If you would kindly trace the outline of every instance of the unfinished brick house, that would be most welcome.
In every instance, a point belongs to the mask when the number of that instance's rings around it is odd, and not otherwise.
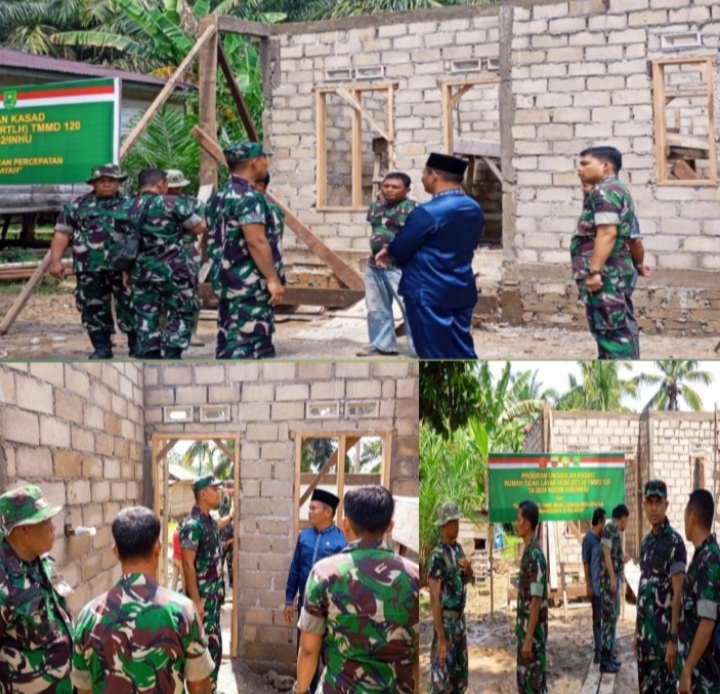
[[[41,486],[51,503],[62,505],[53,553],[74,591],[70,606],[75,610],[118,580],[120,568],[111,552],[111,523],[118,511],[126,505],[145,504],[168,520],[167,455],[178,441],[212,440],[233,459],[238,526],[235,583],[228,653],[245,658],[254,669],[292,665],[295,659],[295,630],[283,622],[284,588],[298,530],[305,526],[306,497],[317,484],[339,493],[353,485],[382,482],[398,497],[418,497],[418,365],[412,362],[372,363],[276,363],[268,364],[192,365],[19,363],[0,365],[0,493],[27,481]],[[304,450],[315,438],[334,440],[335,452],[321,471],[307,472],[301,465]],[[360,468],[352,449],[370,436],[377,442],[377,464],[372,469]],[[63,525],[96,527],[96,536],[65,536]],[[356,461],[356,465],[336,465],[337,460]],[[168,567],[161,566],[162,579]]]
[[[641,542],[651,529],[643,511],[642,496],[644,485],[649,479],[660,478],[667,482],[669,500],[668,519],[684,538],[684,509],[690,492],[698,488],[708,488],[718,500],[720,472],[718,455],[719,429],[717,412],[692,413],[647,411],[640,414],[607,412],[557,412],[546,406],[542,416],[534,423],[523,445],[524,451],[563,452],[567,451],[626,452],[625,503],[631,513],[624,535],[625,550],[636,562],[639,558]],[[580,565],[582,536],[590,526],[587,522],[550,522],[545,524],[544,542],[549,569],[551,589],[560,588],[560,563]],[[686,542],[688,555],[692,557],[692,545]],[[584,596],[584,582],[579,592]],[[613,509],[607,507],[608,517]]]
[[[417,198],[426,199],[419,180],[428,151],[450,152],[470,160],[466,189],[482,203],[489,218],[484,243],[475,257],[482,293],[477,311],[487,320],[584,328],[585,321],[570,274],[568,245],[582,204],[574,160],[582,149],[593,144],[614,144],[626,155],[621,179],[628,183],[636,201],[648,260],[656,274],[640,281],[635,298],[641,326],[647,331],[717,332],[720,327],[720,232],[716,142],[720,123],[715,86],[720,76],[720,5],[714,0],[512,0],[501,4],[370,16],[308,24],[248,25],[248,33],[264,35],[266,80],[265,136],[273,152],[273,190],[322,240],[359,269],[369,251],[365,212],[388,168],[411,173]],[[308,252],[291,246],[289,254],[297,269],[313,262]],[[491,266],[501,267],[496,284],[482,281]]]

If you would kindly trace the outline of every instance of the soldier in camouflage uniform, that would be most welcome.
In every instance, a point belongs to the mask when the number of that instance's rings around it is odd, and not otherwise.
[[[281,302],[284,292],[284,278],[278,271],[281,261],[281,254],[273,217],[263,196],[254,188],[254,184],[266,175],[268,166],[267,155],[259,143],[243,142],[229,146],[224,152],[231,175],[225,185],[212,196],[208,204],[207,217],[209,236],[208,251],[212,264],[210,276],[214,291],[219,296],[216,358],[221,359],[253,359],[274,357],[275,351],[272,341],[274,329],[274,307]]]
[[[70,675],[70,662],[74,626],[65,600],[72,590],[58,574],[53,560],[47,554],[54,544],[55,532],[52,518],[61,511],[61,507],[49,506],[38,486],[29,485],[9,491],[0,497],[0,691],[9,694],[72,694]]]
[[[217,688],[217,678],[222,655],[222,638],[220,624],[220,612],[224,599],[224,588],[222,554],[218,532],[232,521],[232,515],[216,520],[210,516],[210,511],[219,507],[221,499],[219,489],[221,482],[215,480],[211,474],[197,479],[192,486],[196,502],[190,514],[181,525],[180,538],[187,592],[194,603],[202,619],[210,653],[216,666],[212,672],[213,690]]]
[[[89,359],[109,359],[113,357],[111,337],[115,330],[110,299],[114,298],[117,321],[121,331],[127,334],[130,356],[136,356],[136,339],[134,315],[130,303],[130,292],[123,284],[121,273],[113,268],[108,259],[108,252],[112,244],[118,220],[125,216],[129,202],[127,197],[119,191],[120,184],[126,177],[116,165],[110,164],[94,168],[88,182],[94,190],[69,202],[57,218],[51,248],[50,275],[62,277],[62,256],[67,247],[72,245],[73,257],[73,269],[76,279],[75,299],[82,321],[94,348]]]
[[[185,684],[195,694],[211,694],[210,677],[214,664],[209,652],[199,616],[191,600],[158,584],[156,579],[162,547],[160,519],[151,511],[143,507],[133,507],[121,510],[111,526],[115,544],[113,551],[122,564],[122,576],[115,586],[85,605],[78,616],[72,662],[72,680],[80,694],[88,692],[107,692],[111,694],[135,694],[139,692],[173,693],[186,691]]]
[[[397,354],[398,350],[393,313],[393,301],[397,302],[401,310],[406,327],[409,349],[414,352],[404,304],[398,293],[398,288],[401,277],[401,270],[390,260],[384,267],[380,267],[375,259],[375,255],[392,242],[398,232],[404,227],[409,215],[419,204],[408,198],[411,182],[409,176],[400,172],[394,172],[385,176],[382,185],[382,197],[371,204],[367,216],[372,232],[370,240],[371,253],[367,261],[365,276],[365,295],[368,313],[369,345],[357,352],[357,356],[369,356],[381,354]]]
[[[525,545],[521,561],[518,586],[516,619],[517,651],[517,668],[516,675],[519,694],[547,694],[546,675],[546,649],[548,633],[547,570],[547,563],[535,533],[539,520],[539,509],[533,501],[524,501],[519,504],[517,515],[517,530]]]
[[[675,666],[677,651],[677,627],[681,604],[681,589],[686,570],[687,552],[682,538],[670,525],[666,515],[668,505],[666,484],[661,480],[650,480],[644,487],[644,509],[652,529],[641,545],[640,564],[641,574],[638,592],[636,628],[634,648],[638,661],[639,693],[646,694],[674,691],[676,683]]]
[[[617,177],[622,165],[622,156],[616,149],[609,147],[595,147],[581,152],[579,175],[584,187],[593,186],[584,199],[583,209],[570,248],[574,276],[578,286],[580,298],[585,305],[589,329],[597,343],[599,359],[639,359],[639,339],[632,329],[633,318],[629,320],[632,310],[627,301],[627,292],[632,282],[634,269],[629,243],[635,217],[634,204],[629,192]]]
[[[283,284],[285,283],[285,276],[284,263],[282,257],[283,240],[285,224],[285,212],[276,202],[268,198],[267,191],[270,181],[270,174],[266,173],[262,180],[256,182],[254,186],[259,193],[265,198],[269,213],[272,217],[272,226],[268,228],[268,233],[273,234],[269,241],[272,247],[278,251],[274,252],[275,264],[276,270]]]
[[[353,488],[344,497],[343,531],[349,543],[344,550],[315,564],[306,584],[304,604],[298,625],[302,632],[298,660],[296,692],[307,694],[316,668],[323,640],[327,648],[327,662],[317,692],[336,694],[351,692],[358,694],[383,693],[414,694],[418,652],[419,606],[419,570],[417,565],[397,555],[383,543],[383,536],[392,530],[393,500],[390,492],[378,485]]]
[[[715,514],[715,507],[712,494],[708,490],[700,489],[692,492],[685,510],[684,524],[686,537],[696,548],[682,585],[682,603],[678,627],[679,655],[676,665],[676,671],[679,678],[679,694],[720,694],[720,593],[720,549],[715,534],[711,532]]]
[[[602,536],[602,549],[603,553],[600,566],[600,574],[599,585],[601,597],[601,655],[600,668],[602,672],[617,673],[620,663],[613,655],[613,650],[617,622],[619,615],[621,595],[619,589],[623,581],[623,571],[624,565],[629,559],[622,551],[622,541],[621,534],[626,528],[629,512],[625,504],[620,504],[613,509],[612,520],[605,525]]]
[[[159,169],[145,169],[139,176],[140,192],[132,202],[128,224],[135,226],[140,238],[138,257],[129,274],[129,282],[132,289],[132,306],[135,312],[140,356],[147,359],[179,359],[183,351],[189,346],[195,313],[199,308],[197,276],[199,269],[192,244],[186,240],[187,235],[192,238],[205,233],[204,206],[193,198],[166,195],[168,186],[166,173]],[[161,317],[167,311],[165,331],[161,330]]]
[[[466,628],[464,609],[466,601],[466,585],[473,575],[472,568],[457,540],[461,515],[456,504],[448,501],[439,507],[437,525],[441,526],[442,540],[433,550],[428,559],[428,580],[434,628],[431,650],[431,694],[464,694],[468,685],[468,662]]]

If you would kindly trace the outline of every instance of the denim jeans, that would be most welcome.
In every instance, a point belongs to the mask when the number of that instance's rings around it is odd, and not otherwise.
[[[382,352],[397,352],[398,348],[392,307],[393,301],[397,301],[404,319],[409,349],[414,353],[412,339],[403,301],[398,294],[398,287],[402,272],[398,269],[382,269],[367,265],[365,273],[365,296],[368,312],[367,318],[370,348]]]

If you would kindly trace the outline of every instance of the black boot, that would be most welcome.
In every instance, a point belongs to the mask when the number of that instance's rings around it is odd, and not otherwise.
[[[182,358],[182,354],[183,350],[177,347],[166,346],[164,350],[164,359],[169,360],[179,360]]]
[[[612,655],[610,650],[603,649],[601,653],[600,669],[601,673],[607,673],[614,674],[618,672],[620,667],[619,663],[612,660]]]
[[[89,360],[108,360],[113,358],[111,338],[110,334],[97,332],[93,332],[88,335],[95,350],[88,357]]]
[[[161,350],[153,350],[146,352],[143,354],[139,355],[139,358],[145,360],[162,360],[162,355]]]
[[[593,627],[593,634],[595,647],[593,663],[595,664],[599,664],[601,660],[601,645],[600,647],[601,639],[601,629],[597,627]]]
[[[137,357],[139,356],[137,348],[137,334],[134,330],[126,334],[127,336],[129,353],[129,357]]]

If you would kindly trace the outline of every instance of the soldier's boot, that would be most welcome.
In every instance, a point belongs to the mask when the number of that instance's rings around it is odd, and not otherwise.
[[[108,360],[113,358],[111,339],[110,335],[106,333],[97,332],[93,332],[88,335],[95,350],[88,357],[89,360]]]
[[[600,669],[601,673],[609,673],[614,674],[618,672],[621,665],[611,659],[611,652],[607,649],[603,649],[601,653]]]
[[[134,330],[126,334],[127,336],[129,353],[129,357],[138,357],[137,338],[137,334]]]
[[[600,645],[601,641],[601,629],[593,626],[593,632],[595,648],[594,655],[593,664],[599,664],[601,659],[601,649]]]
[[[177,347],[166,346],[164,350],[164,359],[169,360],[179,360],[182,358],[182,354],[183,350]]]
[[[142,359],[147,360],[160,360],[163,358],[162,355],[161,350],[152,350],[138,356]]]

